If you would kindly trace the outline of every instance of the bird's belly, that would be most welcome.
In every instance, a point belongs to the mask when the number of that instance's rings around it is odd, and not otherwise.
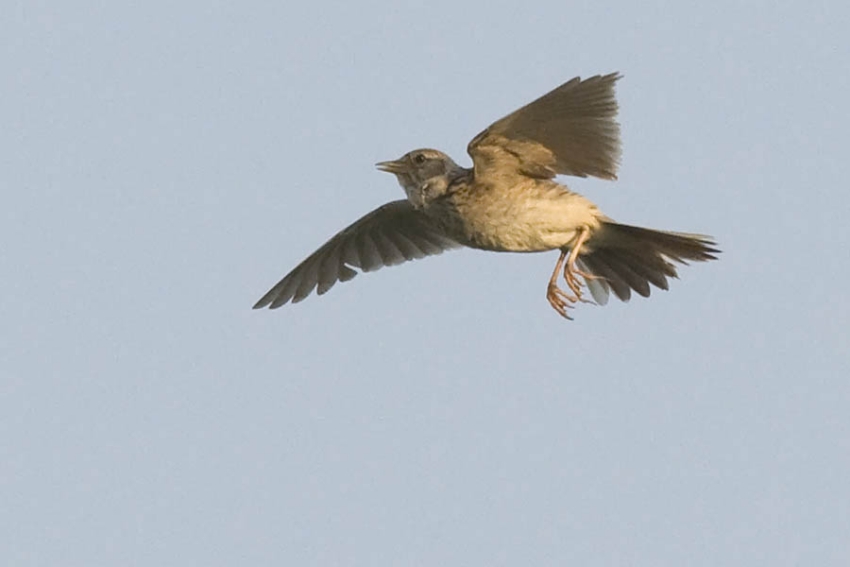
[[[466,225],[465,236],[472,247],[493,251],[520,252],[537,252],[550,250],[566,246],[575,236],[576,230],[557,231],[547,230],[534,223],[529,223],[516,220],[512,222],[506,222],[502,223],[494,222],[482,227],[472,223]]]
[[[538,194],[528,192],[519,200],[513,195],[508,195],[503,198],[485,198],[469,200],[454,206],[453,214],[442,216],[453,219],[444,229],[455,239],[466,246],[492,251],[536,252],[568,247],[574,241],[580,228],[587,226],[594,229],[598,224],[599,213],[595,206],[580,195],[561,190],[556,193],[548,191]]]

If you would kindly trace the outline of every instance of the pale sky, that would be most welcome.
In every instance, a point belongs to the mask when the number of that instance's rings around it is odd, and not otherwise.
[[[8,566],[174,565],[411,566],[454,565],[840,566],[850,564],[850,251],[849,130],[850,9],[841,2],[422,2],[405,6],[387,2],[13,2],[0,21],[0,241],[0,556]],[[558,318],[543,296],[558,253],[515,255],[463,250],[356,277],[325,294],[275,311],[251,311],[251,304],[332,234],[378,205],[404,196],[393,178],[373,166],[421,146],[440,148],[467,166],[466,143],[488,124],[574,76],[616,71],[625,75],[618,85],[624,154],[618,182],[561,178],[621,223],[714,235],[723,251],[720,261],[683,267],[668,291],[603,307],[579,306],[572,322]]]

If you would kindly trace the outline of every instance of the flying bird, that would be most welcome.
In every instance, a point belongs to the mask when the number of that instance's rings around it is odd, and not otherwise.
[[[578,76],[496,122],[472,139],[467,149],[474,166],[463,168],[440,150],[416,149],[395,160],[380,162],[376,168],[394,174],[408,198],[384,204],[342,230],[292,270],[254,305],[255,309],[280,306],[305,299],[315,289],[320,296],[339,283],[355,278],[359,270],[368,272],[461,247],[500,252],[539,252],[556,250],[560,253],[546,287],[546,298],[557,313],[570,320],[568,310],[580,301],[587,302],[585,287],[598,305],[606,304],[612,291],[621,301],[628,301],[632,291],[647,298],[651,285],[668,290],[668,278],[678,277],[675,264],[716,259],[717,247],[711,236],[654,230],[616,223],[586,198],[554,180],[557,174],[615,180],[621,151],[614,85],[621,75],[614,73],[581,80]],[[567,289],[558,286],[561,273]]]

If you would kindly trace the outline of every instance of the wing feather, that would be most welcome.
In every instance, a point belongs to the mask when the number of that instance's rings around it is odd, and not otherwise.
[[[534,178],[551,178],[558,174],[582,177],[590,176],[615,180],[621,153],[619,124],[616,120],[618,108],[614,90],[615,83],[621,76],[617,73],[583,79],[577,77],[494,123],[469,142],[468,151],[475,165],[475,174],[477,178],[517,173]],[[509,171],[497,171],[506,167]]]
[[[281,280],[254,305],[254,309],[269,307],[274,309],[291,301],[295,303],[304,299],[316,289],[319,295],[324,294],[338,282],[351,280],[357,273],[352,267],[366,272],[436,254],[461,246],[444,234],[442,230],[425,214],[417,210],[405,199],[386,204],[371,212],[341,231],[302,262]]]

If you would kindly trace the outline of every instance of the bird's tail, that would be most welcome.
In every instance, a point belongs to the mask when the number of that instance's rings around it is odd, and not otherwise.
[[[589,239],[586,246],[587,252],[581,253],[578,259],[579,268],[596,277],[586,278],[589,290],[598,304],[606,304],[611,289],[621,301],[628,301],[632,290],[645,297],[650,295],[650,283],[661,289],[668,289],[668,277],[677,278],[675,262],[686,264],[690,261],[702,261],[713,260],[720,251],[711,237],[702,235],[659,231],[609,222],[603,222],[602,226]]]

